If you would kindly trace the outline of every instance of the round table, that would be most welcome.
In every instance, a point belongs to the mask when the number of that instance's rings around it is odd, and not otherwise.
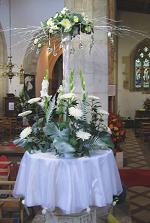
[[[73,158],[69,159],[65,158],[59,158],[51,153],[37,153],[31,154],[26,151],[21,161],[21,162],[15,185],[14,190],[14,196],[19,196],[24,197],[24,201],[25,205],[29,207],[39,205],[52,211],[57,207],[61,209],[65,214],[78,213],[87,208],[91,206],[103,207],[113,202],[113,196],[122,193],[122,187],[118,170],[114,156],[112,150],[102,150],[90,157]]]

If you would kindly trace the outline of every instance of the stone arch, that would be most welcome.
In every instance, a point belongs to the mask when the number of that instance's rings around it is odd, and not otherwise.
[[[2,73],[3,73],[3,69],[1,69],[0,70],[0,113],[4,113],[4,102],[3,98],[5,97],[8,92],[8,79],[6,78],[1,77]],[[0,25],[0,31],[1,29],[0,36],[0,64],[3,65],[7,64],[7,46],[5,37],[2,27],[1,22]],[[2,68],[2,66],[0,67]]]
[[[50,88],[50,95],[52,92],[52,76],[54,67],[56,62],[62,53],[62,49],[60,49],[60,40],[56,38],[51,38],[51,45],[55,46],[55,50],[57,54],[56,56],[53,56],[53,54],[48,52],[48,44],[44,45],[42,48],[40,53],[38,54],[37,54],[35,49],[33,50],[31,50],[31,43],[29,46],[26,51],[23,63],[23,65],[25,72],[26,73],[30,74],[35,75],[35,80],[36,96],[39,96],[40,94],[41,87],[41,83],[43,79],[45,70],[48,69]],[[43,65],[43,61],[44,59],[44,63]]]

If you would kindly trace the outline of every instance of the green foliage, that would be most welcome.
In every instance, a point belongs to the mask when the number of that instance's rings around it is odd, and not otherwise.
[[[85,82],[82,71],[80,69],[79,73],[80,79],[82,90],[82,97],[84,101],[86,98],[86,86]]]
[[[25,90],[24,92],[24,88],[20,93],[18,99],[17,97],[15,105],[15,109],[17,113],[17,114],[23,111],[28,110],[28,105],[29,107],[28,103],[29,97],[27,93],[26,92]]]
[[[69,157],[75,157],[88,156],[96,150],[97,151],[103,149],[113,148],[113,144],[107,127],[103,121],[103,113],[101,109],[101,105],[98,98],[94,96],[89,97],[86,93],[86,88],[84,79],[82,71],[79,72],[81,82],[82,92],[82,99],[79,98],[73,93],[74,89],[74,71],[70,71],[69,84],[70,93],[64,94],[63,86],[61,86],[58,92],[57,102],[55,97],[51,97],[47,95],[48,89],[48,84],[47,72],[45,73],[45,77],[42,83],[42,94],[41,98],[30,99],[30,108],[33,112],[27,116],[32,116],[32,128],[27,129],[27,132],[20,134],[20,138],[15,141],[16,144],[19,144],[24,147],[29,151],[32,152],[35,150],[39,150],[43,152],[50,151],[55,151],[58,156]]]

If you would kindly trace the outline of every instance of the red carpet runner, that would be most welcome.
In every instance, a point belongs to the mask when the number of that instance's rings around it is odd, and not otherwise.
[[[121,179],[124,184],[128,187],[137,186],[145,186],[150,187],[150,169],[138,169],[134,168],[132,169],[121,169],[119,170]]]

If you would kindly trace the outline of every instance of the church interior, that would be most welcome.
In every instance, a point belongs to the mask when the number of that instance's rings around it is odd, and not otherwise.
[[[149,24],[150,16],[150,0],[93,0],[46,0],[42,1],[38,0],[0,0],[0,223],[37,223],[52,222],[45,219],[40,206],[27,206],[18,198],[11,196],[21,162],[27,149],[15,145],[14,141],[23,129],[29,126],[32,121],[17,115],[23,112],[27,105],[27,101],[33,98],[40,98],[42,81],[47,70],[49,86],[48,89],[48,94],[54,96],[57,92],[64,79],[64,69],[69,70],[65,65],[64,61],[68,60],[69,67],[75,71],[75,92],[78,96],[81,91],[79,84],[78,70],[82,70],[86,85],[86,89],[88,93],[98,98],[102,108],[110,114],[104,120],[106,124],[111,132],[111,136],[114,146],[114,156],[123,187],[123,191],[118,198],[119,201],[111,211],[112,215],[108,213],[102,215],[98,209],[95,223],[124,223],[128,222],[135,223],[150,223],[150,217],[150,100],[150,28]],[[48,41],[44,44],[38,43],[40,47],[35,47],[36,35],[41,39],[44,28],[40,28],[41,23],[53,17],[58,12],[65,7],[70,10],[87,16],[93,22],[94,32],[86,36],[78,34],[77,37],[73,36],[72,43],[69,54],[69,58],[65,58],[64,48],[60,47],[60,40],[57,36],[51,37],[51,33],[48,34]],[[55,222],[67,223],[79,222],[67,219]],[[94,223],[94,219],[90,221],[86,220],[80,223]],[[65,77],[68,82],[70,81]]]

